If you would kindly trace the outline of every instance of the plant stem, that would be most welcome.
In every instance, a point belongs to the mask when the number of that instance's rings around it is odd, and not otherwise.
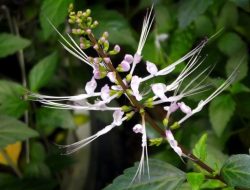
[[[19,50],[18,53],[18,59],[21,71],[22,83],[23,87],[26,88],[27,88],[26,72],[25,67],[24,57],[23,50]],[[30,161],[30,151],[29,149],[30,143],[28,138],[25,143],[26,153],[26,162],[29,163]],[[18,25],[16,20],[14,17],[13,22],[15,35],[20,36],[19,31]],[[29,114],[27,109],[24,114],[24,121],[28,126],[29,120]],[[24,99],[26,100],[27,98],[25,95]]]
[[[144,106],[140,104],[141,103],[137,101],[135,97],[131,95],[127,92],[128,88],[124,83],[121,78],[119,74],[115,68],[114,69],[113,65],[111,61],[107,62],[105,62],[107,66],[111,71],[115,73],[116,77],[116,79],[133,106],[139,111],[139,110],[144,109]],[[191,160],[192,161],[211,174],[214,174],[215,171],[210,167],[184,148],[185,147],[180,146],[180,147],[185,155],[188,155]],[[148,123],[164,138],[166,137],[165,135],[165,131],[159,127],[156,123],[146,111],[145,109],[145,118]],[[109,56],[100,48],[97,50],[96,50],[100,57],[104,58]],[[97,41],[92,33],[88,35],[88,36],[93,45],[97,44]],[[225,182],[221,176],[220,175],[216,175],[215,178],[225,183]]]

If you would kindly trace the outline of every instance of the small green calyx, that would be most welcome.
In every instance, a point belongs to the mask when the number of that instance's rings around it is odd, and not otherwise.
[[[126,77],[126,81],[129,82],[131,81],[132,77],[131,73],[130,75],[129,73]]]
[[[130,106],[125,105],[121,107],[122,109],[122,111],[127,112],[131,111],[132,109],[132,107]]]
[[[134,116],[135,112],[133,111],[130,112],[126,114],[127,120],[129,120]]]
[[[153,108],[153,98],[151,98],[147,99],[144,103],[144,106],[149,108]]]
[[[149,143],[150,141],[149,146],[158,146],[162,144],[163,140],[163,138],[152,138],[154,139],[149,139]]]
[[[180,126],[178,122],[176,122],[174,123],[170,126],[171,131],[172,130],[174,130],[180,128]]]
[[[169,122],[167,118],[165,118],[164,117],[163,122],[164,127],[167,127]]]

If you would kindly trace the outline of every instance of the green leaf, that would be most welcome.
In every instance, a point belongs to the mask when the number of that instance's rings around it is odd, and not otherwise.
[[[29,74],[29,80],[30,88],[32,91],[36,91],[47,84],[50,80],[54,73],[56,69],[56,67],[58,60],[58,54],[55,52],[50,55],[39,61],[32,69]]]
[[[212,190],[216,189],[221,188],[226,186],[224,183],[219,180],[213,179],[209,179],[207,180],[201,185],[201,189],[214,189]]]
[[[237,154],[239,155],[234,155],[229,158],[224,164],[221,170],[221,174],[226,183],[230,185],[230,186],[244,188],[249,188],[250,186],[250,155],[242,154]]]
[[[132,167],[125,170],[123,175],[120,176],[115,179],[112,184],[103,189],[106,190],[117,190],[117,187],[119,187],[119,190],[132,190],[130,189],[137,190],[163,190],[161,189],[168,190],[173,190],[178,189],[184,181],[185,179],[185,173],[171,165],[165,162],[164,162],[157,160],[152,160],[152,158],[149,162],[150,172],[150,178],[149,180],[147,174],[144,174],[141,179],[141,181],[135,181],[132,185],[131,182],[135,174],[138,167],[138,163],[137,163]]]
[[[74,122],[74,121],[70,112],[71,111],[65,110],[59,110],[47,108],[41,108],[37,111],[36,118],[36,123],[38,130],[48,135],[52,133],[54,130],[55,129],[59,127],[66,129],[72,129],[75,127]]]
[[[198,37],[211,36],[215,33],[215,28],[212,22],[210,17],[203,15],[202,15],[195,20],[196,34]]]
[[[50,24],[48,20],[49,19],[55,27],[57,27],[64,22],[68,12],[67,13],[69,4],[73,2],[73,0],[44,0],[42,4],[40,13],[39,17],[41,26],[43,31],[44,39],[48,39],[48,38],[54,30],[52,26]]]
[[[27,178],[27,177],[20,179],[16,177],[6,174],[0,173],[0,189],[5,190],[46,190],[54,190],[57,184],[58,183],[54,180],[56,179],[37,178],[39,179],[33,178]]]
[[[219,16],[218,17],[217,29],[219,30],[223,28],[226,28],[235,27],[238,21],[238,13],[237,8],[235,4],[229,1],[227,1],[223,7]]]
[[[31,162],[37,162],[35,163],[44,162],[45,160],[46,152],[44,146],[40,143],[36,142],[32,142],[30,146],[30,158]]]
[[[28,138],[38,136],[38,133],[32,129],[22,122],[19,121],[11,117],[7,116],[0,115],[0,148],[3,148],[9,144],[12,144],[18,141],[22,141]]]
[[[206,142],[207,140],[207,134],[203,134],[199,140],[196,144],[193,150],[193,154],[197,157],[204,162],[206,160],[207,154]]]
[[[211,103],[209,107],[209,113],[210,121],[212,124],[213,130],[215,131],[216,135],[221,136],[228,123],[234,112],[235,108],[235,103],[233,99],[230,95],[222,95],[217,97],[211,102]]]
[[[17,83],[9,81],[1,80],[0,81],[0,112],[1,114],[13,116],[18,118],[23,115],[28,106],[28,102],[23,100],[22,99],[21,97],[25,94],[25,90],[22,86]]]
[[[227,76],[230,76],[233,71],[239,66],[237,75],[235,81],[237,81],[237,82],[243,79],[247,76],[248,68],[248,53],[246,49],[244,48],[240,50],[239,51],[234,53],[227,62],[226,66],[226,70]]]
[[[204,13],[207,9],[213,2],[213,0],[184,0],[183,2],[182,0],[178,11],[178,19],[180,28],[183,28],[187,26],[194,20],[199,16]]]
[[[24,169],[24,173],[26,177],[38,178],[42,177],[43,178],[49,178],[51,175],[51,173],[49,168],[45,163],[41,162],[31,162],[27,164]]]
[[[249,0],[231,0],[229,1],[233,2],[239,7],[243,9],[248,12],[250,12],[250,5]]]
[[[191,173],[187,173],[187,180],[188,182],[191,186],[192,190],[200,190],[200,186],[201,186],[205,178],[204,174],[200,173],[190,172]]]
[[[93,14],[92,14],[94,19],[98,20],[99,24],[99,25],[95,30],[94,32],[99,36],[105,31],[109,31],[109,42],[116,44],[128,45],[134,48],[137,44],[132,34],[131,28],[128,22],[127,21],[119,12],[111,10],[106,10],[102,7],[99,9],[94,9],[92,10]]]
[[[232,85],[230,89],[231,93],[236,94],[241,93],[245,93],[243,92],[249,93],[250,92],[250,88],[241,83],[236,83]]]
[[[13,54],[19,50],[21,50],[25,48],[31,44],[32,43],[28,40],[21,37],[16,36],[11,34],[5,33],[1,33],[0,36],[0,58],[5,57],[9,55]]]
[[[235,33],[231,32],[224,34],[221,39],[220,39],[218,43],[218,48],[219,46],[220,51],[229,56],[231,56],[238,52],[237,51],[241,50],[241,49],[246,47],[246,45],[240,37],[240,36]]]

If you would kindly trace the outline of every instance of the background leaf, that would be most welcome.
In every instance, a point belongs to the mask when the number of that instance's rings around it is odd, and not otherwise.
[[[19,50],[23,49],[31,44],[31,42],[27,39],[10,34],[6,33],[1,33],[0,36],[0,58],[5,57],[14,53],[18,51]]]
[[[55,27],[57,27],[64,22],[67,15],[67,12],[69,4],[73,2],[73,0],[43,0],[39,17],[41,26],[43,31],[43,35],[46,40],[54,30],[52,26],[50,24],[48,20],[49,19]]]
[[[213,3],[213,0],[184,0],[181,4],[178,11],[178,19],[180,28],[183,28],[187,26],[195,19],[200,15],[205,12],[208,7]]]
[[[217,97],[211,102],[211,103],[209,107],[209,113],[210,121],[212,124],[213,129],[218,136],[221,136],[226,126],[233,114],[235,109],[235,103],[231,96],[229,95],[221,95]]]
[[[234,155],[229,158],[224,164],[221,170],[221,175],[222,175],[224,180],[231,186],[235,187],[248,188],[250,187],[250,155],[242,154],[237,154],[239,155]]]
[[[36,91],[47,84],[53,75],[56,69],[56,67],[58,60],[58,54],[55,52],[50,55],[39,61],[32,69],[29,74],[29,82],[31,91]]]
[[[199,190],[200,188],[200,187],[205,179],[205,178],[204,174],[200,173],[190,172],[191,173],[187,173],[187,180],[190,185],[191,185],[192,189],[193,190]]]
[[[0,115],[0,148],[3,148],[8,145],[11,144],[15,143],[17,141],[22,141],[28,138],[37,136],[38,134],[37,132],[30,128],[25,124],[11,117],[7,116]]]
[[[25,89],[20,85],[17,83],[9,81],[1,80],[0,81],[0,113],[7,115],[13,116],[18,118],[23,115],[23,114],[28,107],[28,102],[23,100],[22,97],[25,93]]]
[[[193,154],[201,160],[204,161],[206,160],[207,154],[206,144],[207,138],[207,134],[203,134],[205,135],[202,135],[198,142],[196,143],[194,148],[193,150]]]
[[[123,175],[120,176],[115,179],[112,184],[105,188],[105,190],[116,190],[118,186],[120,190],[128,190],[132,189],[137,190],[163,190],[161,189],[167,190],[171,190],[178,189],[178,187],[182,184],[185,179],[185,173],[171,165],[165,162],[164,162],[157,160],[151,160],[149,161],[150,169],[150,180],[148,180],[148,177],[145,173],[142,177],[141,182],[136,182],[130,185],[131,182],[135,174],[138,167],[138,163],[135,164],[135,166],[125,170]]]

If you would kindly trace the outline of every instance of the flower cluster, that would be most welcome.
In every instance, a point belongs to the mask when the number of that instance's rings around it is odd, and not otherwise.
[[[142,153],[138,169],[132,182],[141,176],[144,169],[144,162],[146,161],[147,172],[149,176],[147,141],[146,124],[148,114],[146,114],[145,108],[152,108],[157,105],[163,104],[163,107],[166,112],[166,116],[163,121],[165,129],[165,138],[172,148],[180,157],[185,156],[174,137],[171,130],[178,128],[185,121],[190,117],[199,111],[208,103],[230,85],[234,78],[236,72],[233,72],[228,79],[205,99],[200,101],[195,108],[190,108],[183,100],[185,97],[200,93],[209,89],[209,84],[204,83],[212,68],[208,67],[192,79],[185,87],[181,87],[183,81],[197,70],[204,60],[199,56],[202,49],[207,42],[207,40],[202,41],[199,45],[181,58],[163,69],[159,70],[155,64],[149,61],[142,63],[142,51],[154,19],[153,10],[153,5],[145,17],[144,20],[137,50],[133,55],[129,54],[124,55],[123,60],[115,67],[110,57],[120,52],[120,47],[116,44],[110,51],[110,45],[108,39],[109,33],[105,31],[98,40],[91,31],[98,25],[98,21],[93,21],[90,10],[74,12],[71,6],[69,16],[69,23],[73,25],[72,34],[79,36],[79,41],[75,41],[69,33],[67,39],[55,28],[62,40],[61,44],[67,51],[87,64],[93,69],[93,75],[89,82],[85,84],[85,93],[72,96],[50,96],[33,93],[29,93],[29,97],[34,100],[38,101],[50,108],[80,110],[94,110],[109,111],[113,112],[113,122],[88,138],[81,140],[72,144],[59,146],[65,151],[65,154],[71,154],[85,146],[99,137],[107,133],[115,127],[119,126],[124,122],[132,118],[135,113],[141,114],[141,122],[137,124],[133,127],[133,132],[141,134],[142,140],[141,139]],[[184,62],[188,62],[175,80],[168,84],[162,83],[155,83],[151,85],[146,95],[140,90],[140,86],[144,83],[158,76],[165,76],[169,74],[180,64],[184,64]],[[123,105],[119,107],[112,107],[109,105],[111,101],[119,98],[121,96],[126,96],[130,103],[129,105]],[[143,77],[134,74],[137,64],[145,64],[148,74]],[[169,117],[178,110],[182,112],[183,116],[180,120],[169,123]],[[95,91],[98,85],[98,80],[105,77],[109,79],[110,83],[104,85],[99,92]],[[97,52],[96,57],[90,57],[82,50],[92,48]],[[121,78],[120,72],[128,73],[125,78]],[[87,100],[94,97],[96,101],[91,103]]]

